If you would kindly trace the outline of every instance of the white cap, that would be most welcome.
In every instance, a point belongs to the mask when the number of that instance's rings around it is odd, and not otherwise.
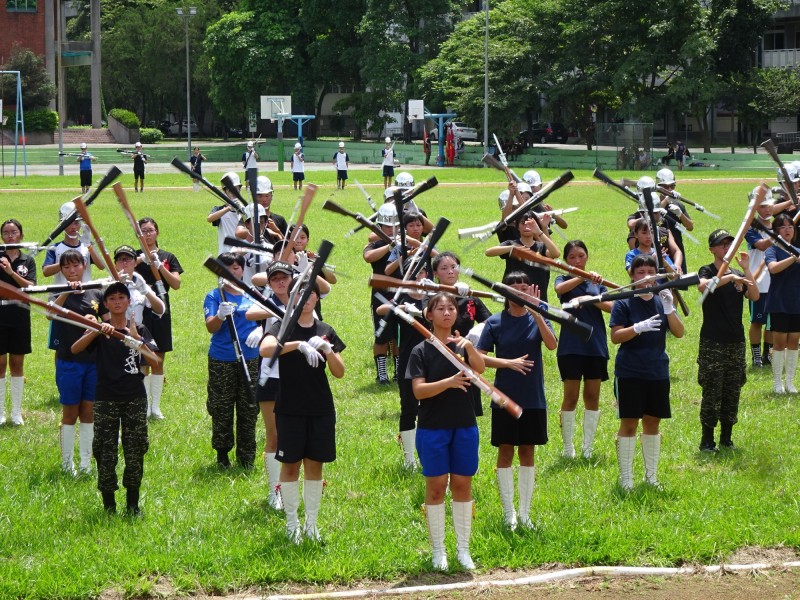
[[[344,142],[339,142],[338,147],[340,148],[344,148],[345,146]]]
[[[499,194],[498,199],[498,203],[501,210],[504,209],[507,204],[509,197],[509,190],[505,189]]]
[[[388,203],[381,206],[378,211],[376,222],[379,225],[387,225],[394,226],[398,225],[398,217],[396,208],[393,203]]]
[[[768,189],[765,195],[763,200],[759,206],[770,205],[774,204],[774,200],[772,190]],[[754,188],[748,195],[749,200],[755,199],[760,192],[761,186],[759,185]]]
[[[528,193],[532,195],[533,193],[531,187],[532,186],[525,182],[520,182],[517,184],[517,188],[520,193]]]
[[[247,147],[250,148],[254,146],[254,142],[252,141],[248,141],[247,143]]]
[[[295,142],[294,148],[295,150],[303,148],[302,147],[302,146],[298,141],[296,144]]]
[[[257,179],[257,185],[256,194],[267,194],[273,192],[273,187],[270,179],[265,176],[259,176]]]
[[[414,178],[410,173],[406,172],[399,172],[395,178],[395,184],[400,187],[405,188],[410,188],[414,187]]]
[[[647,176],[643,176],[638,179],[636,186],[637,191],[641,193],[644,189],[649,188],[655,188],[655,181],[651,177]]]
[[[239,175],[235,172],[228,172],[223,175],[221,179],[223,180],[226,178],[228,178],[233,186],[241,187],[241,181]]]
[[[388,144],[390,144],[391,143],[391,139],[388,135],[385,139],[385,143]]]
[[[667,168],[663,168],[658,171],[656,175],[656,179],[659,184],[672,185],[676,183],[675,178],[673,171]]]
[[[87,148],[87,144],[85,143],[81,143],[80,145],[80,149],[85,149]]]
[[[253,207],[256,206],[258,207],[258,218],[266,217],[266,211],[263,206],[259,204],[255,204],[251,203],[245,207],[245,214],[247,220],[252,220],[253,216]]]
[[[398,186],[388,186],[384,191],[384,199],[385,201],[389,200],[393,198],[395,193],[399,188]]]
[[[522,178],[524,182],[528,183],[531,187],[538,186],[542,184],[542,180],[540,174],[535,170],[529,170],[524,173]]]
[[[142,145],[142,143],[137,141],[135,144],[135,147],[141,147]]]
[[[75,209],[75,205],[71,200],[61,205],[59,209],[59,220],[64,221]]]

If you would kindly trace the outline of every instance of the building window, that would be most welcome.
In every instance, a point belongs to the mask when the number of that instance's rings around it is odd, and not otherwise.
[[[773,50],[785,50],[784,31],[780,30],[781,31],[769,31],[764,34],[764,51]]]
[[[6,4],[8,12],[37,12],[37,0],[7,0]]]

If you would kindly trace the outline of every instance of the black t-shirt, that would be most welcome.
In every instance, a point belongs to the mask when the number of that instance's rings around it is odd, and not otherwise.
[[[281,392],[275,406],[275,413],[280,414],[300,416],[318,416],[335,414],[334,402],[326,373],[326,361],[322,359],[317,367],[311,367],[303,354],[299,351],[293,351],[280,355],[279,368]],[[344,350],[346,346],[329,324],[315,320],[312,327],[305,328],[297,324],[286,342],[295,341],[307,341],[315,336],[325,337],[331,344],[334,352],[338,353]],[[277,337],[280,327],[280,322],[276,322],[270,329],[268,334]]]
[[[527,274],[531,284],[539,287],[541,300],[547,302],[547,298],[550,276],[550,272],[547,270],[517,259],[508,254],[504,254],[500,257],[507,261],[503,277],[504,278],[513,271],[521,271]],[[546,247],[544,243],[535,241],[530,247],[524,246],[519,240],[503,242],[500,246],[522,246],[540,254],[546,256]]]
[[[461,336],[466,336],[476,323],[481,323],[487,320],[492,314],[484,304],[481,299],[477,298],[457,297],[457,317],[452,331],[458,331]]]
[[[143,173],[145,169],[145,156],[140,152],[138,152],[133,155],[133,166],[134,172]]]
[[[742,321],[743,311],[743,298],[747,288],[742,285],[742,290],[738,291],[735,284],[729,283],[723,286],[718,286],[713,294],[708,295],[702,305],[703,315],[703,322],[701,327],[700,336],[704,338],[722,343],[739,343],[745,340],[744,329]],[[698,272],[701,279],[712,279],[719,270],[712,264],[702,266]],[[742,272],[731,270],[735,274],[741,276]]]
[[[120,340],[98,335],[86,350],[94,356],[97,372],[96,399],[100,400],[119,401],[146,396],[142,373],[140,369],[140,356],[138,352],[129,348]],[[139,326],[136,330],[151,350],[155,350],[150,333],[144,326]],[[129,330],[126,328],[117,330],[124,334],[129,335]]]
[[[396,320],[399,326],[399,333],[398,337],[399,349],[399,372],[404,374],[412,351],[421,342],[425,339],[413,326],[398,318]],[[427,305],[427,296],[416,300],[407,294],[401,294],[397,304],[401,306],[406,303],[412,304],[421,310]],[[427,327],[427,322],[420,317],[415,319]]]
[[[180,263],[175,255],[158,247],[158,256],[164,265],[167,271],[180,274],[184,272]],[[135,268],[135,271],[143,277],[149,286],[154,287],[156,280],[149,265],[141,261]],[[166,281],[162,278],[166,292],[164,300],[169,313],[169,293],[170,287]],[[137,253],[141,256],[141,250]]]
[[[19,328],[30,328],[30,311],[27,307],[19,305],[7,305],[5,306],[0,306],[0,326],[4,327]],[[36,267],[35,260],[31,257],[21,252],[18,257],[11,262],[12,270],[25,279],[32,282],[32,284],[36,284]],[[8,284],[16,288],[20,287],[13,277],[0,270],[0,281]],[[6,256],[4,252],[0,252],[0,256]]]
[[[203,160],[202,155],[194,155],[190,157],[190,162],[192,167],[192,171],[193,171],[199,175],[203,174],[202,173],[202,164]]]
[[[454,388],[450,388],[435,396],[419,401],[418,427],[429,429],[446,429],[476,426],[473,395],[469,392]],[[421,342],[412,351],[406,375],[407,379],[424,378],[429,384],[455,375],[459,370],[431,344],[427,342]],[[463,351],[456,348],[455,344],[447,344],[451,349],[463,355]]]
[[[373,274],[384,275],[386,266],[389,262],[389,257],[392,251],[388,250],[384,256],[373,262],[369,263],[372,269]],[[386,247],[389,244],[384,240],[379,239],[367,244],[362,254],[375,249]],[[374,306],[378,306],[383,303],[375,297],[375,294],[381,293],[385,296],[387,292],[380,290],[375,290],[372,295],[372,301]],[[400,272],[399,269],[389,276],[397,278]]]
[[[76,362],[94,362],[94,357],[86,350],[74,355],[71,350],[72,345],[85,334],[85,327],[63,323],[58,328],[57,359]],[[100,317],[108,312],[103,303],[103,292],[99,290],[89,290],[82,292],[70,293],[63,307],[81,316],[92,315],[96,317]]]

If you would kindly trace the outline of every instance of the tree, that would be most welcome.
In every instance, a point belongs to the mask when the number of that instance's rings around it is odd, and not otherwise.
[[[28,110],[46,108],[55,96],[55,85],[48,74],[42,57],[37,55],[31,50],[15,44],[12,49],[8,62],[2,66],[2,70],[20,71],[22,94],[22,101],[24,110]],[[16,76],[5,75],[2,82],[3,98],[7,104],[16,104]]]
[[[739,98],[739,115],[741,122],[749,128],[753,134],[751,141],[754,145],[761,141],[759,135],[761,128],[772,119],[796,115],[800,101],[800,70],[794,66],[785,68],[753,68],[742,74],[741,80],[735,83],[741,91]]]

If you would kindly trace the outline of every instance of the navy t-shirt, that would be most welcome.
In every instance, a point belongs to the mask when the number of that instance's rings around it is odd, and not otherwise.
[[[771,274],[771,278],[766,310],[770,313],[777,313],[800,314],[800,265],[796,262],[779,273]],[[765,260],[767,267],[774,262],[779,262],[789,257],[789,253],[776,246],[770,246],[765,253]]]
[[[573,355],[601,357],[607,359],[609,358],[604,318],[602,310],[593,304],[586,304],[578,308],[567,311],[581,321],[593,327],[591,338],[586,342],[566,327],[561,328],[556,356]],[[606,286],[583,280],[579,285],[563,295],[559,295],[559,301],[563,304],[575,298],[588,295],[593,296],[604,294],[607,290]],[[564,274],[557,277],[555,281],[556,286],[573,278],[573,276]]]
[[[539,287],[541,300],[547,303],[547,296],[550,277],[550,271],[545,268],[541,268],[533,263],[516,259],[509,254],[504,254],[499,257],[507,261],[503,277],[504,279],[510,272],[521,271],[527,275],[531,284]],[[543,242],[538,241],[534,241],[530,247],[525,246],[518,238],[514,240],[501,243],[500,246],[520,246],[545,256],[547,255],[547,248]]]
[[[609,327],[630,327],[655,315],[661,315],[661,325],[658,331],[639,334],[632,339],[621,344],[617,352],[614,372],[616,377],[652,380],[669,379],[669,358],[666,352],[666,337],[668,325],[663,306],[659,297],[655,295],[649,300],[645,300],[640,297],[634,297],[615,301],[612,310]]]

